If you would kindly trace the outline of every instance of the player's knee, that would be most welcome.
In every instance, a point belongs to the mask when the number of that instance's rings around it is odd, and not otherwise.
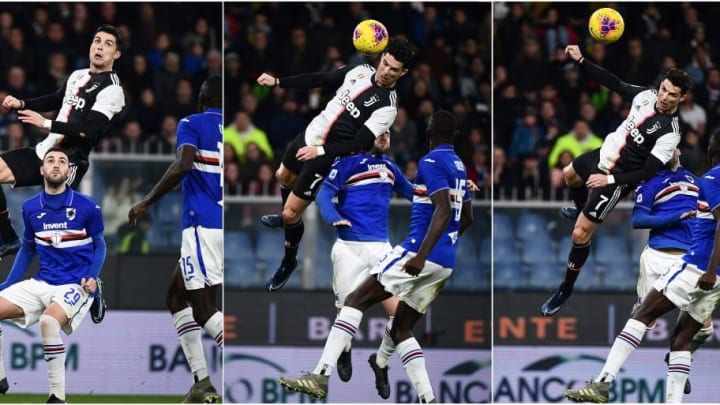
[[[295,209],[286,205],[283,209],[282,214],[283,220],[285,224],[292,224],[297,223],[301,218],[302,214],[303,213]]]
[[[563,169],[563,173],[565,182],[568,186],[575,187],[582,185],[582,180],[573,167],[571,163]]]
[[[40,329],[42,336],[54,336],[59,335],[60,324],[59,324],[58,320],[53,317],[49,315],[44,314],[39,317],[39,323]]]
[[[576,244],[584,244],[590,241],[591,237],[592,237],[592,233],[591,229],[585,227],[577,224],[573,230],[572,237],[572,242]]]
[[[293,187],[293,175],[287,169],[279,168],[275,173],[275,177],[278,182],[282,187],[289,188]]]

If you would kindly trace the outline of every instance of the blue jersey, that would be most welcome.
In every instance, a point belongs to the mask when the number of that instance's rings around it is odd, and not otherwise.
[[[633,219],[643,214],[649,215],[658,220],[658,227],[651,227],[648,244],[652,249],[674,248],[688,250],[692,241],[692,219],[678,220],[682,213],[696,209],[699,189],[698,185],[699,181],[698,177],[679,166],[675,172],[665,169],[659,171],[650,179],[636,188],[636,201],[633,213]]]
[[[416,253],[427,233],[434,211],[430,196],[441,190],[447,189],[449,193],[451,213],[448,226],[432,250],[427,259],[446,268],[454,268],[459,227],[463,202],[470,200],[472,196],[467,187],[467,179],[466,170],[460,158],[455,154],[452,145],[441,145],[428,153],[420,160],[417,173],[415,178],[414,191],[409,235],[401,245],[405,249]]]
[[[202,113],[190,115],[180,120],[177,129],[177,146],[178,150],[185,145],[189,145],[196,149],[192,171],[182,179],[183,202],[183,228],[195,226],[218,229],[222,229],[222,187],[221,182],[223,141],[222,134],[222,113],[220,109],[211,108]]]
[[[347,219],[352,223],[352,227],[336,227],[338,238],[347,241],[388,241],[388,217],[391,196],[393,189],[408,199],[412,198],[413,186],[404,176],[395,163],[385,156],[374,156],[368,153],[363,153],[335,160],[318,196],[317,201],[322,216],[330,224],[341,219]],[[338,199],[337,206],[328,201],[336,194]]]
[[[720,164],[707,172],[700,179],[700,190],[697,202],[697,213],[693,225],[693,242],[689,251],[683,258],[685,262],[693,264],[700,269],[707,270],[707,268],[712,250],[715,236],[716,222],[711,212],[720,206]]]
[[[101,236],[104,230],[103,220],[100,206],[91,197],[77,192],[68,187],[62,204],[47,204],[47,194],[43,191],[29,199],[23,204],[22,213],[25,226],[24,235],[24,246],[29,243],[36,251],[39,257],[39,269],[34,278],[55,285],[75,283],[79,284],[82,278],[88,277],[95,253],[95,249],[92,236],[97,235]]]

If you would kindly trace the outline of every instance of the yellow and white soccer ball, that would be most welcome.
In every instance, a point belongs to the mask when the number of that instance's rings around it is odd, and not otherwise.
[[[617,41],[622,35],[624,31],[624,23],[622,15],[614,9],[610,8],[601,8],[592,13],[588,23],[588,29],[591,36],[596,40],[603,43],[609,43]]]
[[[358,52],[366,54],[377,54],[383,52],[388,43],[389,37],[387,29],[381,22],[371,19],[367,19],[358,23],[353,32],[353,44]]]

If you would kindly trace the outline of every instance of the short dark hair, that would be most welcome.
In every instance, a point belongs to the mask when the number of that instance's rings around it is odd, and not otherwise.
[[[427,138],[449,143],[453,143],[458,131],[457,126],[457,121],[453,114],[444,110],[440,110],[432,114],[430,118],[426,133]]]
[[[211,108],[222,108],[222,78],[218,75],[212,75],[205,80],[201,86],[200,90],[199,101],[204,107]]]
[[[44,161],[48,154],[52,152],[60,152],[64,154],[69,158],[67,151],[61,148],[56,146],[49,149],[43,156],[43,161]]]
[[[112,25],[108,24],[104,24],[97,28],[95,34],[100,32],[104,32],[112,35],[115,37],[116,49],[118,51],[122,50],[124,45],[120,29]]]
[[[390,54],[398,61],[402,63],[404,69],[408,69],[412,66],[416,52],[415,47],[410,42],[403,38],[396,37],[389,40],[389,42],[384,52]]]
[[[667,79],[675,86],[681,88],[681,94],[686,94],[688,90],[692,89],[692,80],[688,73],[681,69],[675,68],[671,68],[666,71],[663,79]]]

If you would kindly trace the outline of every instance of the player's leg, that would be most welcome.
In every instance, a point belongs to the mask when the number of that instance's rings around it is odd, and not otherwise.
[[[285,233],[284,249],[285,253],[280,265],[266,285],[267,289],[272,292],[283,287],[297,266],[297,253],[304,231],[304,224],[302,220],[302,215],[305,210],[314,199],[333,160],[328,157],[323,156],[311,160],[303,164],[296,183],[293,189],[284,205],[282,214]]]
[[[572,235],[572,244],[569,254],[564,280],[553,294],[541,307],[541,313],[545,316],[551,316],[558,312],[571,296],[578,276],[589,255],[591,238],[597,228],[622,198],[628,194],[632,188],[627,185],[616,185],[592,189],[587,203],[578,217],[575,224]]]
[[[4,257],[16,253],[20,245],[20,241],[10,221],[10,214],[5,194],[3,189],[0,185],[0,239],[0,257]],[[16,180],[10,165],[14,165],[16,160],[19,156],[19,151],[11,151],[0,155],[0,184],[15,184]],[[39,166],[37,171],[39,176]]]
[[[401,299],[398,304],[395,318],[391,332],[391,336],[397,347],[397,350],[409,379],[415,388],[421,403],[425,403],[436,402],[434,394],[426,367],[424,354],[419,344],[412,334],[412,329],[415,324],[422,314],[411,307]]]
[[[166,299],[166,305],[172,315],[180,344],[193,376],[193,384],[208,378],[207,364],[202,344],[202,328],[196,321],[193,316],[193,309],[188,304],[188,299],[179,263],[178,263],[172,277],[169,287]],[[186,396],[184,402],[192,402],[202,399],[197,399],[191,398],[191,389]]]
[[[24,314],[22,308],[3,297],[0,297],[0,319],[4,320],[9,319],[22,317]],[[3,349],[3,337],[2,330],[0,327],[0,394],[4,394],[9,390],[9,386],[4,368]]]
[[[275,173],[275,177],[280,186],[282,202],[281,209],[284,207],[287,200],[298,179],[298,176],[303,166],[303,162],[301,162],[296,158],[296,154],[299,148],[305,145],[304,138],[304,134],[300,134],[292,141],[288,145],[285,150],[281,164]],[[266,226],[273,228],[278,228],[283,226],[282,213],[278,214],[261,216],[261,222]]]
[[[370,306],[385,299],[389,298],[390,294],[386,292],[381,284],[374,277],[369,277],[352,293],[346,298],[345,305],[340,311],[331,329],[327,339],[320,359],[313,372],[298,378],[279,377],[279,381],[281,385],[292,391],[303,392],[315,398],[321,399],[327,397],[329,377],[336,365],[338,357],[357,332],[364,311]]]
[[[66,385],[65,376],[65,369],[66,351],[60,335],[61,328],[67,324],[69,320],[66,309],[53,300],[48,307],[40,317],[39,322],[40,332],[43,344],[45,359],[48,373],[49,387],[49,396],[48,403],[56,403],[65,402],[65,389]]]
[[[391,336],[391,330],[393,326],[397,308],[399,302],[399,298],[393,296],[383,301],[382,304],[389,317],[381,343],[376,353],[370,355],[368,362],[375,376],[375,383],[377,391],[381,398],[386,399],[390,398],[390,386],[388,376],[388,364],[389,360],[395,352],[397,347]]]
[[[561,216],[570,219],[576,219],[585,206],[588,199],[588,190],[585,184],[585,180],[596,170],[599,159],[599,149],[593,151],[584,153],[575,159],[563,169],[563,174],[565,182],[569,188],[571,197],[574,203],[574,207],[561,207]]]
[[[281,207],[284,207],[293,187],[297,183],[298,174],[289,169],[282,162],[275,173],[275,177],[280,186],[281,198],[282,203]],[[282,213],[276,214],[265,215],[261,217],[261,222],[266,226],[272,228],[278,228],[283,226]]]
[[[703,323],[697,321],[685,311],[681,311],[679,318],[670,340],[670,352],[668,358],[668,368],[666,380],[666,403],[675,403],[682,402],[683,394],[686,390],[686,385],[691,369],[692,355],[690,347],[692,338],[702,329]]]
[[[186,300],[190,302],[192,315],[197,324],[204,329],[206,333],[214,339],[218,347],[222,350],[223,338],[223,313],[217,309],[215,302],[217,290],[222,284],[223,278],[223,260],[222,229],[211,229],[196,226],[184,229],[182,233],[182,241],[180,267],[186,295]],[[198,402],[211,399],[215,402],[219,397],[208,376],[194,383],[190,391],[191,402]]]
[[[608,401],[610,385],[614,380],[622,366],[629,357],[639,345],[647,330],[647,326],[653,322],[660,316],[680,305],[684,301],[678,298],[686,279],[681,275],[674,277],[683,267],[676,264],[659,280],[624,326],[622,330],[615,339],[600,374],[591,382],[579,389],[563,391],[563,395],[575,401],[603,403]],[[659,291],[665,291],[668,297]],[[689,300],[688,296],[684,296],[684,300]]]

